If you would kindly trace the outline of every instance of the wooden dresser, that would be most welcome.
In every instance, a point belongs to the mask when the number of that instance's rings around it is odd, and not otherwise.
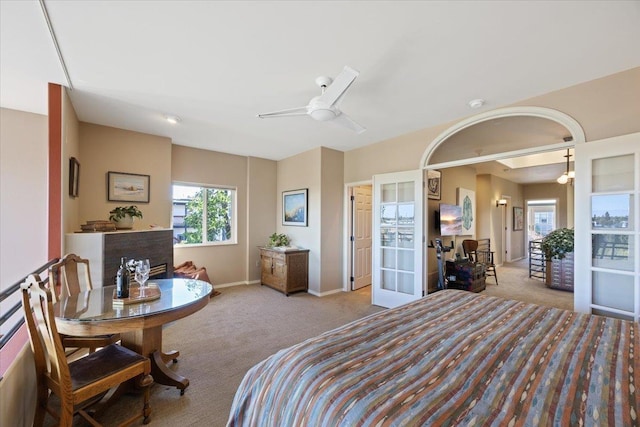
[[[292,292],[308,290],[308,249],[279,249],[264,247],[260,247],[261,259],[261,283],[282,292],[287,296]]]

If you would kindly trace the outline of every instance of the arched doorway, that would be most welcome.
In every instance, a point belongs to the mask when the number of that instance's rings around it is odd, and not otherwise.
[[[436,169],[441,170],[454,167],[493,163],[507,159],[526,159],[531,157],[551,155],[558,164],[562,159],[558,152],[585,142],[585,134],[579,123],[571,117],[559,111],[546,108],[522,106],[493,110],[470,117],[455,124],[440,134],[427,146],[420,161],[419,168],[427,170]],[[496,190],[494,194],[482,194],[485,215],[483,219],[486,224],[479,237],[490,237],[493,249],[499,256],[500,262],[512,260],[509,248],[514,240],[518,243],[517,247],[526,250],[525,231],[514,231],[510,223],[512,207],[522,207],[524,203],[503,190]],[[497,199],[505,199],[509,201],[508,206],[495,207]],[[573,191],[566,193],[567,204],[573,201]],[[559,174],[547,179],[547,183],[555,180]],[[425,269],[428,275],[433,268],[433,264]],[[572,203],[567,215],[573,217]],[[425,221],[430,222],[432,216],[427,213]],[[518,240],[521,234],[522,241]]]

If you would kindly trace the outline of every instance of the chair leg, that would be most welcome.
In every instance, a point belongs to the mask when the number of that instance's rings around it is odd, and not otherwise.
[[[34,419],[33,426],[40,427],[44,426],[44,422],[47,411],[49,392],[48,388],[46,386],[39,384],[37,387],[37,397],[35,414]]]
[[[73,423],[74,412],[74,408],[72,402],[61,402],[60,414],[59,425],[61,427],[71,427]]]

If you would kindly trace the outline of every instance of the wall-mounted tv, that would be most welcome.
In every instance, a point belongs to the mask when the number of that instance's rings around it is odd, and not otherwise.
[[[454,236],[462,234],[462,207],[456,205],[442,204],[442,202],[439,206],[440,211],[439,215],[440,229],[440,236]]]

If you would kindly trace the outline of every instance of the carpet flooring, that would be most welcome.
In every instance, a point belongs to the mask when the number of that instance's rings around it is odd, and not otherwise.
[[[221,293],[210,301],[207,307],[188,317],[165,326],[163,338],[164,351],[176,349],[181,351],[179,362],[169,367],[190,380],[190,385],[182,397],[177,389],[155,384],[151,392],[151,426],[208,426],[221,427],[225,425],[235,392],[247,370],[255,364],[281,349],[382,309],[371,305],[370,286],[355,292],[336,294],[321,298],[304,293],[297,293],[287,297],[269,288],[258,285],[250,285],[218,289]],[[499,286],[489,277],[485,294],[571,309],[574,294],[546,288],[541,281],[528,279],[522,263],[498,267]],[[127,414],[140,408],[140,397],[128,395],[99,419],[106,425],[114,425]]]

